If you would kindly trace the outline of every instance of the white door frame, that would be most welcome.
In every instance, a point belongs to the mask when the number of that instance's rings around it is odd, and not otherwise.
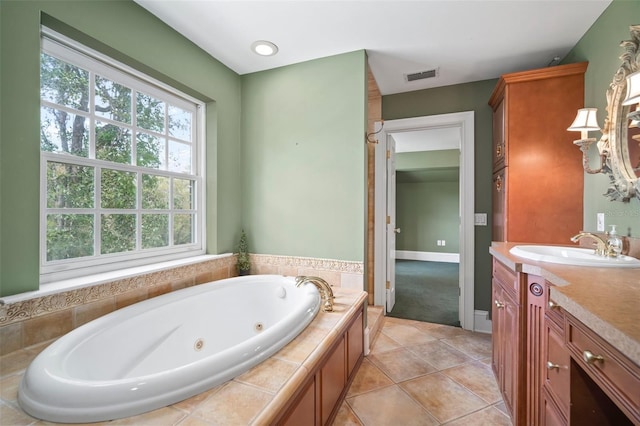
[[[386,222],[387,208],[386,189],[387,179],[386,150],[388,134],[393,133],[448,127],[456,127],[460,129],[461,142],[460,175],[460,278],[460,323],[463,329],[474,330],[474,212],[474,111],[467,111],[455,113],[392,120],[375,123],[375,130],[378,134],[379,143],[375,146],[375,218],[374,239],[375,243],[374,254],[374,305],[386,306]]]

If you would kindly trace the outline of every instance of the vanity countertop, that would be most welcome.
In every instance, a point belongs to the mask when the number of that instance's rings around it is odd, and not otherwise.
[[[550,297],[567,312],[582,322],[636,364],[640,366],[640,268],[622,268],[618,269],[574,266],[532,261],[512,255],[509,251],[513,246],[527,243],[493,242],[489,251],[498,260],[516,271],[541,276],[554,285],[550,291]]]

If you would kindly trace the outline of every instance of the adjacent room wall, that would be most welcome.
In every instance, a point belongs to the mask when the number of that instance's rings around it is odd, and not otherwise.
[[[364,261],[365,246],[366,148],[364,137],[366,127],[367,83],[366,55],[363,50],[242,76],[242,151],[243,203],[242,220],[247,232],[251,253],[300,256],[357,261]]]
[[[632,0],[614,0],[561,63],[570,63],[588,61],[589,65],[585,77],[585,107],[598,107],[598,120],[601,127],[606,117],[607,100],[605,95],[615,73],[621,65],[620,57],[624,50],[619,46],[621,41],[631,39],[629,26],[640,24],[640,1]],[[626,236],[630,228],[633,237],[640,237],[640,200],[634,198],[629,203],[613,202],[603,196],[609,185],[609,177],[603,174],[591,175],[585,173],[584,190],[584,229],[590,231],[596,231],[596,213],[605,213],[605,225],[616,224],[620,233]],[[595,168],[599,160],[594,148],[591,158],[591,163]],[[581,161],[581,152],[576,147],[576,161]],[[593,131],[589,136],[598,138],[602,135]]]
[[[68,31],[92,47],[106,50],[128,64],[137,67],[163,81],[178,84],[207,103],[207,244],[209,253],[231,252],[234,248],[240,225],[241,186],[240,181],[240,101],[241,83],[238,75],[200,49],[132,1],[73,1],[1,1],[0,58],[2,65],[0,80],[1,99],[0,214],[0,295],[8,295],[37,289],[39,284],[39,67],[41,15],[60,30]]]
[[[396,237],[396,249],[402,251],[449,253],[459,253],[459,181],[437,181],[397,183],[396,202],[396,225],[401,228],[401,232]],[[446,246],[437,246],[437,240],[446,240]]]

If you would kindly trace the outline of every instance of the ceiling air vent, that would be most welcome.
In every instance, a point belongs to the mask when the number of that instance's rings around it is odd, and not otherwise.
[[[437,77],[438,73],[438,69],[436,68],[437,69],[428,70],[415,73],[407,74],[406,73],[406,78],[408,82],[425,79],[428,78],[432,78]]]

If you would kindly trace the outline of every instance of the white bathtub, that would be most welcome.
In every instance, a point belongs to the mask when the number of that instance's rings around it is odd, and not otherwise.
[[[48,346],[28,367],[19,388],[18,401],[25,412],[37,418],[55,422],[80,423],[108,420],[135,415],[171,404],[208,390],[244,372],[271,356],[298,335],[314,318],[320,308],[320,296],[314,284],[295,287],[294,278],[271,275],[232,278],[192,287],[156,297],[116,311],[77,328]]]

